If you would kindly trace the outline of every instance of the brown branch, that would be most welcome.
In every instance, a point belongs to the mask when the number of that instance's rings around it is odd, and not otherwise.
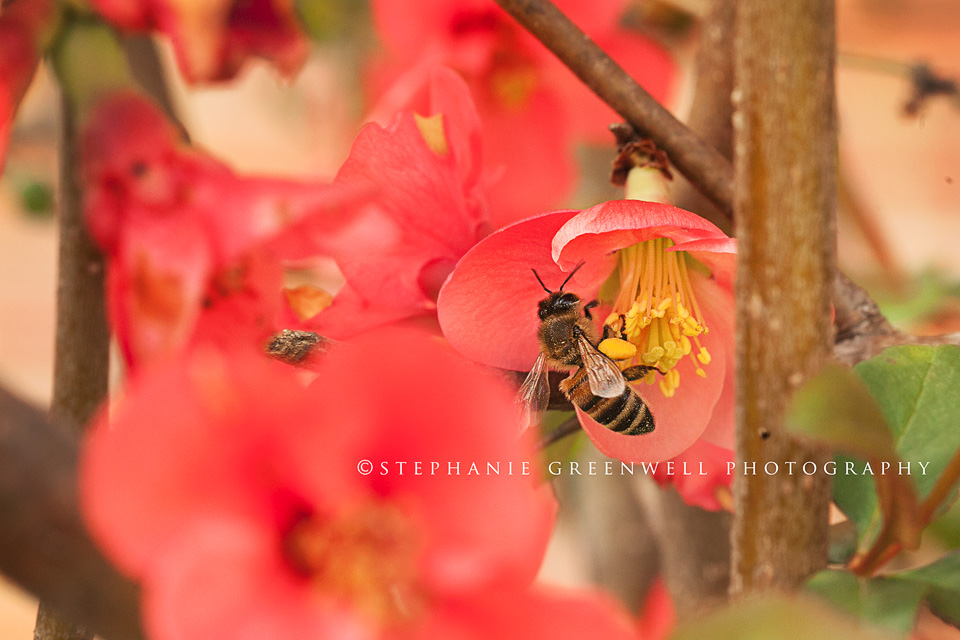
[[[138,587],[118,573],[102,555],[86,531],[77,504],[77,460],[80,444],[79,430],[68,421],[53,421],[0,387],[0,572],[65,615],[99,634],[106,640],[141,639]]]
[[[105,262],[89,235],[83,218],[82,194],[77,181],[78,147],[74,108],[64,95],[61,99],[61,135],[59,145],[60,170],[59,183],[59,251],[56,338],[52,415],[81,427],[87,423],[107,395],[109,367],[109,332],[105,315],[104,276]],[[45,602],[40,603],[34,636],[35,640],[92,640],[92,634],[63,618]]]
[[[889,323],[876,304],[865,291],[842,274],[838,274],[835,284],[834,307],[836,316],[835,321],[837,330],[833,355],[839,360],[851,366],[876,355],[885,349],[894,346],[907,344],[926,345],[939,345],[950,344],[960,346],[960,333],[947,334],[938,336],[915,336],[901,331]]]
[[[136,81],[144,90],[161,108],[169,120],[178,126],[183,140],[190,141],[189,133],[180,121],[174,99],[171,93],[157,44],[149,35],[128,35],[123,42],[123,49],[133,75]]]
[[[834,89],[835,14],[833,0],[800,0],[790,3],[771,3],[766,0],[743,0],[737,4],[735,116],[736,216],[739,240],[737,287],[737,470],[734,486],[734,512],[731,592],[749,595],[773,589],[794,589],[827,564],[830,477],[821,472],[812,475],[762,472],[766,464],[813,461],[820,470],[831,452],[791,439],[783,430],[784,407],[792,392],[827,361],[832,347],[830,304],[835,274],[836,136]],[[755,464],[760,473],[744,473],[745,464]]]
[[[498,4],[546,46],[591,89],[638,131],[653,139],[656,144],[667,152],[673,165],[730,218],[733,208],[733,174],[731,165],[721,154],[705,143],[656,101],[619,66],[548,0],[496,0]]]
[[[716,0],[700,25],[700,42],[695,62],[696,74],[695,92],[687,124],[703,141],[719,151],[729,162],[733,156],[732,103],[730,97],[733,90],[733,25],[735,14],[735,0]],[[732,222],[694,187],[690,182],[681,176],[672,195],[673,203],[683,209],[696,212],[716,224],[730,235]]]

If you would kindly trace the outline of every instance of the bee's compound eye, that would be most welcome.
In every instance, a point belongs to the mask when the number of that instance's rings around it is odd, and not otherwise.
[[[569,308],[574,306],[579,303],[580,299],[576,294],[570,293],[564,293],[559,297],[557,301],[557,305],[565,308]]]
[[[540,320],[544,320],[547,318],[548,314],[548,309],[542,305],[541,305],[538,311],[538,316]]]

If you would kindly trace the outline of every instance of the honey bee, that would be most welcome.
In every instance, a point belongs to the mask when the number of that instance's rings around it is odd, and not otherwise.
[[[637,365],[621,371],[614,361],[599,350],[596,330],[591,320],[590,309],[597,305],[595,301],[583,306],[577,294],[562,291],[579,266],[564,280],[556,293],[547,288],[534,269],[533,273],[549,296],[539,302],[538,314],[541,321],[538,332],[541,351],[533,367],[518,392],[518,400],[526,423],[530,422],[530,416],[546,409],[549,399],[548,368],[576,368],[558,387],[569,400],[601,425],[623,435],[640,435],[654,431],[654,419],[645,403],[626,382],[643,377],[656,367]]]

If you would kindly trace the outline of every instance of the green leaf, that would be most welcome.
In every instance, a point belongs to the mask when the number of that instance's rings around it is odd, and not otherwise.
[[[864,640],[896,637],[876,629],[859,627],[855,620],[842,615],[819,600],[800,596],[784,596],[780,595],[738,602],[720,611],[687,624],[680,624],[671,640],[768,640],[772,638],[779,640],[821,640],[825,638],[843,638],[847,640]]]
[[[867,623],[903,635],[907,634],[913,627],[919,606],[928,589],[924,585],[899,579],[884,577],[869,579],[862,579],[845,570],[825,570],[814,576],[807,585],[809,590],[826,599],[842,611],[855,616]]]
[[[911,480],[921,498],[928,493],[960,445],[960,353],[960,347],[948,345],[934,347],[912,345],[894,347],[856,366],[854,371],[867,387],[886,419],[899,458],[904,465],[891,468],[892,477]],[[854,461],[856,470],[862,468],[863,461],[840,454],[837,458],[838,471],[834,481],[834,498],[837,504],[858,526],[862,547],[874,536],[882,519],[872,477],[844,473],[846,463]]]
[[[785,419],[786,427],[794,433],[826,443],[836,449],[855,454],[865,459],[890,460],[896,457],[893,438],[883,413],[865,384],[848,368],[838,365],[828,365],[796,392],[788,408]]]
[[[960,625],[960,551],[954,551],[931,564],[921,568],[892,574],[896,579],[924,587],[926,591],[926,598],[931,611],[943,619],[955,625]]]

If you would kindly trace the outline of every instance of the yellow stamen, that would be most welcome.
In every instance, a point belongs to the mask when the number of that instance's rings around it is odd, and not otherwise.
[[[661,375],[651,372],[643,380],[651,385],[656,380],[661,391],[667,397],[673,396],[680,383],[680,374],[675,368],[683,358],[690,358],[697,376],[706,376],[703,366],[710,365],[711,357],[706,348],[700,344],[699,337],[709,331],[694,293],[685,251],[667,251],[674,243],[668,238],[657,238],[620,250],[618,271],[620,286],[614,301],[612,311],[604,323],[637,348],[637,352],[625,366],[640,364],[657,367]]]

